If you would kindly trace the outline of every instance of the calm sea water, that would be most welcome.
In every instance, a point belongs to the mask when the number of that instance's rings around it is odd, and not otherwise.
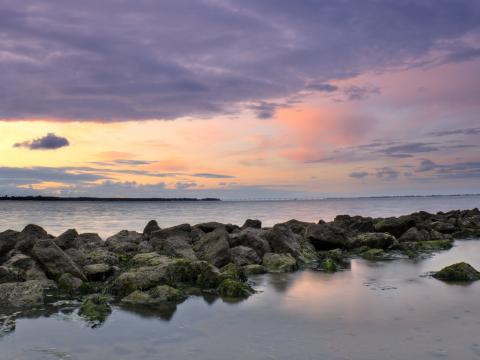
[[[183,223],[197,223],[211,221],[216,221],[241,225],[248,218],[256,218],[262,220],[265,226],[268,226],[295,218],[304,221],[332,220],[338,214],[358,215],[379,217],[396,216],[422,210],[433,212],[480,207],[480,196],[444,196],[433,197],[371,198],[298,201],[242,201],[200,202],[30,202],[0,201],[0,231],[7,229],[21,230],[27,224],[34,223],[42,226],[52,234],[57,235],[69,228],[75,228],[80,232],[97,232],[103,237],[109,236],[123,229],[142,231],[146,223],[152,219],[156,219],[162,228]]]
[[[0,312],[0,360],[119,360],[181,360],[185,359],[212,360],[288,360],[375,360],[480,359],[480,282],[467,285],[445,284],[424,274],[463,260],[480,270],[480,241],[455,241],[454,248],[423,260],[402,260],[375,262],[359,259],[352,260],[350,270],[333,274],[305,271],[290,274],[264,275],[253,278],[258,293],[244,301],[234,304],[215,299],[192,297],[168,313],[115,308],[112,314],[102,326],[92,329],[78,315],[76,309],[62,306],[34,313],[17,314],[15,330],[2,333]],[[381,216],[398,215],[420,210],[434,211],[480,207],[480,197],[465,197],[370,199],[310,201],[190,203],[26,203],[0,202],[0,228],[20,229],[27,223],[39,223],[55,235],[67,228],[75,227],[81,231],[95,231],[105,236],[123,228],[141,230],[148,219],[156,218],[163,227],[184,222],[195,223],[212,220],[241,224],[246,218],[259,218],[267,225],[293,218],[315,221],[321,218],[328,220],[341,213]]]
[[[0,337],[0,359],[5,360],[50,360],[61,359],[84,360],[157,360],[161,359],[176,360],[190,359],[207,360],[284,360],[331,360],[480,359],[480,282],[469,285],[453,285],[420,275],[463,259],[480,269],[480,241],[457,241],[454,248],[422,261],[400,260],[385,262],[372,262],[358,259],[352,261],[351,270],[332,274],[304,271],[291,274],[265,275],[254,278],[259,293],[240,303],[230,304],[218,299],[212,302],[199,297],[192,297],[178,307],[175,313],[161,314],[130,311],[117,308],[101,327],[92,329],[79,318],[75,312],[57,310],[48,314],[18,315],[15,331]]]

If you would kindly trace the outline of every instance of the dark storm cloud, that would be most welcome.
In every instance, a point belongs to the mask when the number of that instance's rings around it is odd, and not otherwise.
[[[308,84],[326,84],[330,81],[350,77],[369,70],[380,70],[394,66],[414,66],[411,59],[418,58],[439,46],[439,40],[452,40],[478,28],[480,23],[480,4],[477,0],[391,1],[224,0],[104,1],[3,0],[0,4],[0,71],[2,78],[0,85],[0,119],[45,118],[106,121],[155,118],[172,119],[184,116],[205,116],[232,111],[241,103],[269,102],[275,98],[291,96],[308,89]],[[454,47],[442,50],[445,61],[458,61],[478,56],[477,50]],[[349,93],[355,99],[368,94],[354,89]],[[322,85],[316,90],[328,92],[336,90],[331,86]],[[260,117],[268,117],[273,113],[267,109],[259,113]]]
[[[66,138],[58,136],[52,133],[48,133],[46,136],[27,141],[16,143],[12,146],[17,147],[22,147],[27,148],[31,150],[51,150],[58,149],[62,147],[65,147],[70,145],[69,141]]]

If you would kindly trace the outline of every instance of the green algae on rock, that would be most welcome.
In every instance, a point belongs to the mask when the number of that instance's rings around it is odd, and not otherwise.
[[[79,309],[79,315],[83,317],[90,322],[95,326],[102,324],[107,318],[110,314],[112,310],[108,302],[108,297],[103,295],[98,294],[94,294],[87,297],[82,303]]]
[[[227,298],[234,299],[240,299],[245,298],[249,296],[254,293],[253,289],[247,284],[236,280],[230,279],[226,279],[218,286],[217,290],[220,296]]]
[[[445,281],[470,282],[480,280],[480,272],[479,272],[469,264],[464,262],[460,262],[446,267],[432,275],[434,278]]]

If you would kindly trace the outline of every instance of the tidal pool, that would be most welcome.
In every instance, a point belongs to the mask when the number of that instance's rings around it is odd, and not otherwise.
[[[113,313],[101,327],[91,328],[77,314],[74,306],[61,306],[34,313],[22,313],[0,321],[3,333],[0,339],[0,359],[5,360],[45,360],[54,359],[101,360],[126,359],[136,360],[215,359],[266,359],[378,360],[395,359],[480,359],[480,282],[467,285],[447,284],[424,275],[428,272],[459,261],[465,261],[480,269],[480,241],[456,241],[454,248],[423,260],[401,260],[374,262],[358,259],[351,260],[351,270],[330,274],[306,270],[291,274],[266,275],[252,278],[259,293],[240,303],[227,303],[219,299],[190,298],[172,311],[143,311],[115,307]]]

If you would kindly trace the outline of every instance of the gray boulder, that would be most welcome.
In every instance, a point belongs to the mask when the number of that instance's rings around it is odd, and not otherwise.
[[[428,231],[424,229],[420,229],[420,230],[415,227],[412,227],[406,231],[399,239],[400,242],[411,242],[422,241],[426,241],[430,240],[430,235]]]
[[[150,220],[145,227],[143,231],[143,238],[147,240],[151,237],[150,236],[153,232],[161,230],[156,220]]]
[[[272,251],[270,246],[267,240],[261,236],[265,233],[262,231],[249,228],[250,229],[245,229],[239,232],[234,234],[230,234],[229,239],[230,247],[243,246],[249,247],[255,250],[259,257],[263,257],[264,254]]]
[[[237,246],[232,248],[231,248],[230,252],[231,256],[231,261],[238,266],[243,266],[253,264],[261,264],[261,259],[256,252],[252,248],[244,246]]]
[[[121,304],[133,305],[148,306],[152,306],[171,305],[176,304],[186,299],[186,297],[183,292],[168,285],[159,285],[147,291],[142,291],[138,290],[133,292],[121,300]]]
[[[29,280],[31,281],[8,283],[0,284],[0,306],[4,307],[23,308],[27,308],[44,305],[45,297],[48,287],[45,282],[37,280]]]
[[[71,248],[78,248],[79,244],[77,240],[79,234],[78,233],[75,229],[69,229],[57,237],[53,240],[62,250],[65,250]]]
[[[104,263],[100,263],[98,264],[93,264],[87,265],[83,267],[83,271],[89,281],[104,281],[110,277],[113,273],[114,272],[114,268],[110,265]]]
[[[396,241],[395,237],[388,233],[365,233],[357,236],[352,239],[349,243],[349,248],[356,248],[364,246],[371,248],[387,249],[389,246],[393,245]]]
[[[254,219],[247,219],[243,225],[242,225],[241,229],[253,228],[254,229],[261,229],[262,227],[262,223],[260,220]]]
[[[16,241],[15,248],[21,252],[26,254],[30,253],[31,250],[35,244],[37,240],[45,239],[49,239],[50,237],[46,231],[41,227],[36,225],[30,224],[25,227],[18,235]]]
[[[19,232],[11,230],[7,230],[5,231],[0,233],[0,259],[4,256],[11,250],[15,247],[15,245]]]
[[[194,251],[191,243],[190,238],[183,236],[174,236],[163,239],[158,239],[155,241],[156,247],[154,248],[157,252],[173,257],[178,257],[185,258],[191,260],[197,260],[197,257]]]
[[[206,234],[194,244],[194,250],[198,258],[209,262],[217,267],[222,267],[230,262],[230,247],[228,239],[228,234],[226,230],[222,228],[218,228],[218,229]]]
[[[111,251],[115,253],[120,254],[129,255],[138,252],[139,247],[138,246],[143,239],[142,234],[135,231],[122,230],[118,233],[108,238],[105,242],[106,247]]]
[[[298,266],[296,260],[289,253],[283,254],[268,253],[264,255],[262,263],[263,267],[269,272],[276,273],[292,272],[298,269]]]
[[[305,233],[305,238],[313,245],[316,250],[329,250],[337,248],[344,248],[347,243],[347,234],[346,230],[335,225],[331,224],[321,223],[317,224],[310,225],[306,228]]]
[[[67,254],[50,239],[43,240],[38,240],[32,250],[32,255],[42,266],[49,277],[56,280],[65,273],[69,273],[83,280],[86,280],[86,276]]]

